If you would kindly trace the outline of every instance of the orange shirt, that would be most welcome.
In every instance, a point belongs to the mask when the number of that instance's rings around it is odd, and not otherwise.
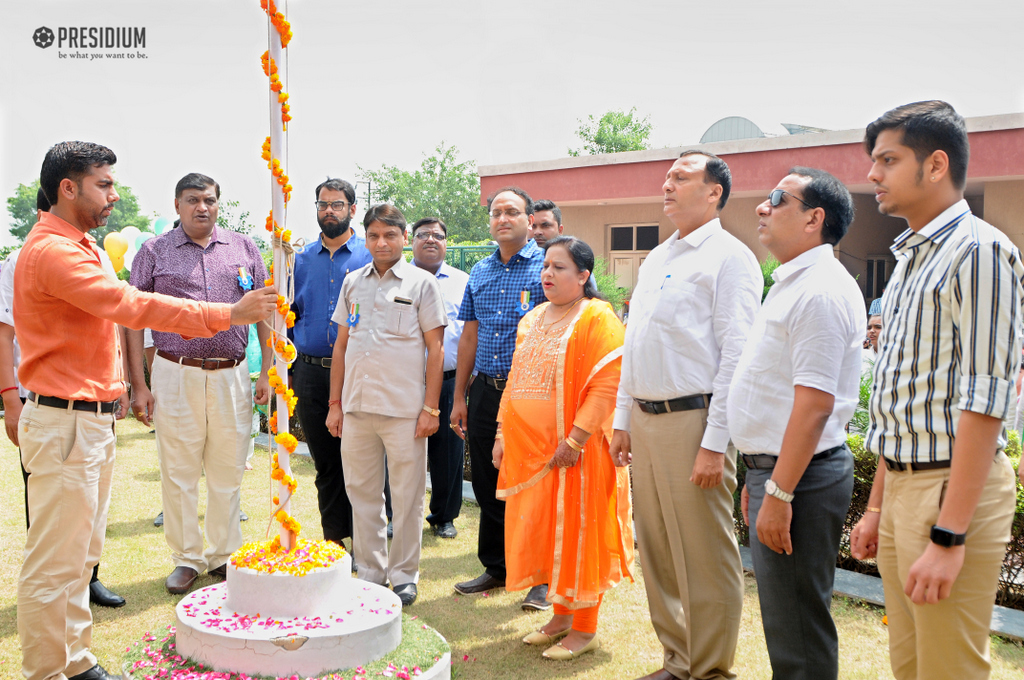
[[[77,400],[108,401],[116,399],[125,390],[115,324],[137,329],[150,328],[196,337],[209,337],[230,327],[230,305],[200,302],[140,291],[104,272],[92,237],[52,214],[45,213],[31,231],[21,252],[15,273],[13,314],[16,334],[22,353],[18,376],[22,385],[37,394]]]

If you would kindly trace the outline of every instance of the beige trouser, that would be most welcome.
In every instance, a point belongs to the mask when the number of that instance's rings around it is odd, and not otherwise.
[[[251,432],[252,405],[250,382],[245,362],[233,368],[211,371],[180,365],[157,356],[151,377],[152,389],[156,402],[156,438],[160,464],[165,536],[175,565],[189,567],[199,572],[220,567],[243,542],[239,521],[241,485]],[[200,476],[205,472],[207,487],[207,503],[205,519],[206,538],[209,545],[204,554],[198,515],[198,489]]]
[[[414,438],[417,418],[398,418],[359,412],[351,412],[344,415],[341,448],[346,490],[353,508],[353,556],[360,579],[383,585],[388,581],[394,586],[418,582],[425,500],[427,438]],[[385,456],[390,480],[393,515],[393,538],[389,555],[386,534],[387,523],[384,498]]]
[[[631,419],[632,468],[634,509],[641,560],[652,623],[665,651],[664,667],[680,679],[736,678],[732,670],[738,638],[743,596],[742,567],[733,525],[733,496],[736,486],[735,449],[730,445],[725,455],[723,483],[710,490],[703,490],[689,481],[707,422],[707,409],[653,415],[644,413],[634,403]]]
[[[930,543],[930,528],[936,523],[948,483],[950,470],[886,472],[879,532],[878,566],[883,582],[888,620],[891,667],[897,680],[976,680],[990,677],[989,641],[990,627],[998,580],[1015,509],[1015,474],[1006,456],[1000,452],[995,459],[967,534],[965,560],[948,598],[936,604],[916,605],[903,593],[909,570]]]
[[[22,673],[30,680],[62,679],[85,672],[96,664],[96,657],[90,652],[92,620],[89,604],[89,585],[93,568],[99,561],[105,533],[115,452],[114,416],[37,405],[29,400],[18,423],[22,462],[29,474],[28,485],[30,524],[18,588],[18,627],[23,657]]]

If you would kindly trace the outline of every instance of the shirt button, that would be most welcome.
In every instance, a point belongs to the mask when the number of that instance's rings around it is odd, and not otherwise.
[[[370,352],[366,352],[365,354],[366,356],[370,356]]]
[[[499,333],[495,333],[495,337],[499,337]]]
[[[507,269],[506,267],[505,272],[509,272],[510,271],[508,267]]]
[[[368,379],[368,375],[365,375],[364,373],[364,379]]]
[[[503,289],[499,292],[504,293],[505,293],[505,290]]]
[[[497,311],[498,316],[499,315],[502,313],[499,309],[499,311]]]

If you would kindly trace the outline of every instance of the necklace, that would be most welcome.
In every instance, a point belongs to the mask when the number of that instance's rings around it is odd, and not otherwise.
[[[543,318],[538,325],[541,332],[547,334],[555,326],[565,319],[568,315],[585,297],[581,296],[567,309],[565,313],[555,321],[545,327],[543,324]]]

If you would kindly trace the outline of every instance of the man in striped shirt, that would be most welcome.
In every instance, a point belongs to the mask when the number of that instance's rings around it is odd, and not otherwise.
[[[868,126],[864,143],[873,163],[869,174],[881,213],[905,218],[909,227],[891,246],[898,262],[882,299],[882,327],[870,404],[871,423],[865,446],[880,458],[867,510],[851,535],[852,553],[859,559],[876,555],[886,595],[892,669],[897,680],[925,678],[989,678],[989,631],[993,602],[1015,506],[1015,478],[1003,448],[1006,442],[1002,422],[1010,407],[1021,354],[1020,331],[1024,273],[1019,251],[1003,233],[973,215],[963,196],[970,153],[964,119],[943,101],[911,103],[891,110]]]

